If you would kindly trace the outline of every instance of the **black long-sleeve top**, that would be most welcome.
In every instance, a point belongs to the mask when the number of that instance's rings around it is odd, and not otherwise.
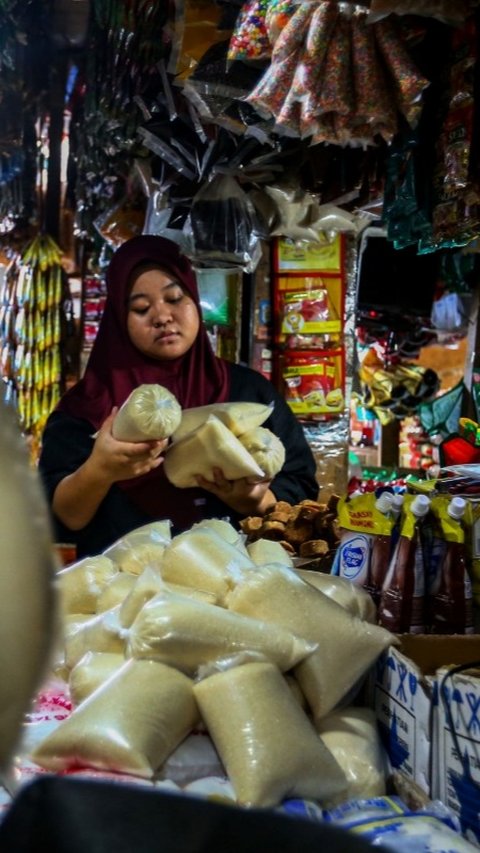
[[[305,498],[315,499],[318,493],[318,486],[315,476],[315,461],[301,426],[284,400],[269,381],[259,373],[243,365],[231,364],[230,402],[256,402],[265,404],[274,403],[273,413],[263,425],[280,438],[285,447],[286,456],[283,468],[273,480],[270,487],[276,498],[294,504]],[[55,541],[73,543],[77,546],[77,558],[100,553],[116,540],[130,531],[153,520],[151,516],[141,511],[132,501],[125,490],[113,484],[91,521],[81,531],[72,531],[53,516]],[[39,469],[50,506],[56,487],[63,478],[78,469],[90,455],[93,447],[93,428],[88,421],[75,418],[60,412],[54,412],[49,418],[44,432]],[[173,490],[174,498],[169,505],[168,517],[172,522],[172,534],[177,533],[203,518],[227,518],[236,526],[240,518],[232,509],[209,493],[201,489],[176,489],[168,483],[168,489]],[[161,488],[162,477],[155,480],[155,488]],[[163,512],[158,518],[166,518]]]

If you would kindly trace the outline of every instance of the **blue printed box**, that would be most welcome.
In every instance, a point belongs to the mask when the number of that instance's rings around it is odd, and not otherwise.
[[[433,729],[434,733],[432,796],[446,804],[459,818],[463,834],[474,843],[480,846],[480,672],[477,668],[456,672],[454,667],[443,667],[437,671],[437,680],[434,701]],[[479,654],[475,657],[469,657],[472,664],[480,665]]]

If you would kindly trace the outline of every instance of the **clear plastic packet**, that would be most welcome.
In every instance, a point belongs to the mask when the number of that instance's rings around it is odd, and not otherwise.
[[[213,413],[206,421],[197,428],[169,445],[163,462],[165,475],[178,488],[198,487],[197,477],[201,476],[211,480],[214,467],[221,468],[225,477],[232,480],[248,477],[259,481],[265,478],[265,473],[241,442]]]
[[[109,558],[115,565],[120,572],[125,572],[136,575],[140,574],[146,566],[159,569],[165,548],[171,541],[171,520],[162,520],[149,523],[133,530],[115,542],[104,551],[103,555]]]
[[[377,612],[376,607],[369,593],[361,587],[342,577],[308,569],[297,568],[296,572],[303,580],[310,584],[335,601],[355,616],[374,625],[377,621]]]
[[[242,434],[239,439],[242,444],[263,471],[267,478],[271,479],[279,473],[283,466],[285,461],[285,448],[281,440],[270,430],[264,427],[257,427]]]
[[[372,797],[383,796],[386,792],[386,774],[387,769],[376,721],[375,713],[372,708],[351,707],[335,710],[316,722],[315,726],[323,742],[333,755],[344,772],[349,786],[341,801],[358,797]]]
[[[133,199],[125,197],[116,204],[98,216],[93,224],[103,239],[113,248],[117,248],[124,242],[142,233],[145,217],[145,210],[146,206],[144,200]]]
[[[202,186],[192,201],[189,229],[193,237],[193,261],[205,266],[234,265],[252,273],[258,263],[261,253],[260,241],[255,229],[255,210],[247,195],[233,177],[224,174],[214,176],[211,180]]]
[[[243,573],[254,569],[254,564],[245,553],[220,535],[214,529],[198,526],[179,534],[173,538],[171,543],[165,550],[162,560],[161,573],[164,580],[181,585],[193,587],[211,592],[222,602],[229,590]]]
[[[126,635],[119,621],[119,605],[109,610],[93,616],[88,620],[71,624],[65,634],[65,665],[70,671],[88,651],[109,652],[124,654],[126,643]]]
[[[313,5],[308,2],[301,2],[279,35],[272,51],[272,61],[253,90],[251,90],[246,99],[261,115],[269,115],[278,116],[288,94],[298,62],[313,11]]]
[[[286,796],[310,797],[324,803],[338,798],[345,789],[345,777],[335,759],[316,734],[309,720],[277,667],[270,663],[249,662],[233,666],[197,681],[194,687],[194,693],[207,728],[225,767],[239,804],[257,807],[277,806]]]
[[[139,611],[128,632],[127,653],[130,657],[158,660],[189,675],[195,675],[199,667],[237,652],[255,653],[272,662],[283,671],[289,670],[314,650],[314,645],[297,637],[290,631],[274,624],[267,625],[261,620],[233,612],[222,607],[166,591],[151,598]]]
[[[420,73],[409,53],[399,27],[389,18],[373,24],[375,35],[375,42],[393,80],[396,93],[397,106],[403,114],[410,125],[414,126],[418,121],[421,110],[421,98],[425,89],[430,85],[430,81]]]
[[[59,593],[63,613],[95,613],[98,598],[107,585],[118,573],[118,569],[113,560],[103,554],[91,557],[87,557],[57,572],[56,577],[56,583]]]
[[[171,5],[173,14],[170,26],[172,45],[166,70],[180,80],[185,80],[192,74],[207,48],[217,41],[222,40],[228,35],[222,25],[220,6],[212,0],[205,0],[201,3],[196,0],[175,0]]]
[[[101,613],[111,609],[116,606],[122,603],[132,588],[136,581],[137,575],[126,572],[118,571],[116,575],[109,581],[102,591],[97,599],[96,606],[96,612]]]
[[[227,58],[231,60],[254,60],[269,59],[271,55],[271,47],[267,32],[265,18],[269,4],[269,0],[247,0],[242,7],[230,39]]]
[[[268,404],[258,403],[239,402],[237,403],[211,403],[206,406],[197,406],[192,409],[182,409],[182,420],[172,437],[173,441],[177,441],[204,424],[210,415],[214,415],[237,437],[248,430],[262,425],[273,412],[273,403]]]
[[[137,579],[120,605],[119,618],[122,627],[130,628],[135,619],[144,605],[159,593],[176,593],[193,599],[211,604],[217,604],[217,597],[211,592],[181,585],[166,582],[159,573],[147,567]]]
[[[318,645],[318,649],[296,667],[294,673],[306,698],[314,717],[320,719],[335,707],[357,683],[385,648],[397,642],[394,635],[382,628],[369,624],[347,612],[344,608],[299,577],[289,569],[279,565],[272,565],[264,567],[258,567],[254,573],[245,574],[244,578],[228,595],[227,606],[234,611],[283,626]],[[297,606],[291,607],[293,599]]]
[[[68,684],[69,692],[73,706],[76,707],[110,678],[125,662],[124,654],[109,652],[96,652],[88,651],[75,665],[69,673]]]
[[[143,384],[136,387],[118,410],[112,425],[112,436],[120,441],[133,442],[141,442],[168,438],[177,428],[181,419],[181,408],[175,396],[166,388],[157,384]]]
[[[72,768],[85,767],[130,774],[150,779],[194,727],[199,717],[191,680],[181,673],[155,661],[129,660],[76,708],[72,714],[66,719],[34,749],[30,759],[46,770],[58,772]]]

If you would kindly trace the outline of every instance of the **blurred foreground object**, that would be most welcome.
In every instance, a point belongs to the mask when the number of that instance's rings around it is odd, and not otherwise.
[[[54,551],[47,508],[37,473],[30,465],[28,451],[14,412],[0,401],[0,658],[0,780],[8,784],[9,764],[19,737],[23,718],[45,673],[50,650],[54,639],[56,610],[53,580],[55,569]]]

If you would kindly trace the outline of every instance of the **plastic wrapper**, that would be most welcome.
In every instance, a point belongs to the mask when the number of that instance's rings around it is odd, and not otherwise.
[[[128,654],[136,658],[145,658],[157,660],[174,667],[190,675],[195,675],[200,666],[238,652],[259,654],[266,660],[273,662],[283,671],[289,670],[313,650],[314,645],[297,637],[287,629],[271,624],[267,626],[260,620],[232,612],[221,607],[194,600],[185,596],[169,593],[160,593],[145,604],[130,628],[128,640]]]
[[[188,597],[211,604],[216,604],[216,596],[212,593],[189,587],[166,583],[157,572],[149,568],[145,568],[121,604],[119,612],[119,619],[122,626],[126,628],[130,627],[144,605],[159,593],[175,592]]]
[[[297,568],[297,574],[304,580],[338,603],[354,616],[370,623],[375,624],[377,620],[376,608],[369,593],[347,579],[333,575],[307,569]]]
[[[286,568],[274,565],[268,567],[258,568],[254,574],[245,575],[243,581],[228,595],[228,607],[233,610],[263,620],[281,625],[312,642],[318,644],[318,648],[295,668],[295,675],[315,718],[320,719],[335,707],[357,683],[384,649],[397,641],[391,633],[375,625],[371,625],[348,613],[344,608]]]
[[[100,556],[87,557],[57,572],[56,579],[63,611],[67,613],[95,613],[98,598],[107,585],[118,573],[118,569],[112,560],[105,556]]]
[[[221,16],[221,10],[218,3],[193,0],[175,0],[174,7],[175,12],[172,30],[172,48],[170,52],[167,70],[180,80],[185,80],[195,71],[205,52],[211,45],[219,41],[223,41],[228,33],[223,26]]]
[[[336,761],[315,733],[313,727],[277,668],[272,664],[254,662],[234,667],[210,676],[195,684],[194,691],[201,713],[234,788],[238,803],[250,806],[276,806],[287,796],[310,797],[325,803],[340,796],[345,787],[345,777]]]
[[[118,440],[129,442],[138,442],[158,440],[170,437],[180,423],[181,417],[181,408],[175,396],[167,389],[160,385],[150,384],[142,384],[133,390],[117,412],[112,425],[112,436]]]
[[[335,808],[322,811],[324,820],[353,831],[358,837],[362,837],[375,848],[385,848],[395,853],[409,853],[422,850],[426,853],[437,853],[442,850],[451,853],[473,853],[477,848],[459,834],[458,824],[451,811],[440,801],[436,800],[413,812],[398,796],[388,797],[384,796],[349,800]]]
[[[272,413],[273,404],[269,405],[245,402],[235,402],[231,403],[218,403],[182,410],[182,416],[180,424],[172,437],[173,441],[177,441],[204,424],[210,415],[214,415],[237,437],[249,430],[262,425]]]
[[[469,13],[471,7],[469,0],[371,0],[369,12],[369,22],[374,23],[390,15],[417,15],[435,18],[450,26],[454,26],[462,24]]]
[[[178,488],[198,487],[197,477],[201,476],[211,480],[213,468],[220,468],[226,479],[234,480],[246,477],[260,480],[264,479],[264,472],[236,436],[214,415],[210,415],[204,424],[169,446],[163,463],[166,476]]]
[[[108,652],[93,652],[89,651],[80,659],[70,672],[68,682],[69,691],[73,706],[77,706],[92,693],[108,680],[125,662],[123,654]]]
[[[33,761],[45,769],[57,772],[75,767],[89,767],[150,778],[194,727],[198,717],[192,682],[183,674],[154,661],[131,661],[126,662],[111,678],[87,698],[81,705],[35,748],[31,757]]]
[[[391,142],[397,130],[398,124],[397,117],[383,66],[378,61],[378,56],[376,48],[373,30],[367,22],[367,11],[363,9],[357,9],[352,20],[352,61],[355,102],[351,131],[355,134],[355,125],[367,125],[369,135],[380,134],[386,142]]]
[[[348,785],[347,791],[343,797],[343,801],[357,797],[373,797],[385,795],[386,789],[386,765],[383,754],[374,711],[369,708],[350,707],[332,712],[316,723],[316,728],[323,742],[335,758],[345,774]]]
[[[285,448],[282,442],[272,431],[262,427],[256,427],[256,428],[243,433],[239,439],[242,444],[254,459],[263,471],[267,478],[273,478],[282,468],[285,461]]]
[[[217,175],[204,185],[200,189],[193,199],[189,223],[193,239],[193,260],[198,263],[215,266],[228,264],[241,267],[246,271],[253,272],[260,258],[261,250],[258,236],[255,230],[255,210],[247,195],[234,178],[228,175]]]
[[[249,556],[211,529],[199,527],[195,527],[174,537],[170,545],[165,551],[162,562],[161,571],[162,577],[169,582],[197,588],[211,592],[222,602],[228,591],[245,571],[253,569],[254,565]]]
[[[126,637],[119,620],[119,605],[110,610],[96,615],[89,620],[71,624],[65,636],[65,666],[71,670],[87,651],[124,653],[126,642]]]

